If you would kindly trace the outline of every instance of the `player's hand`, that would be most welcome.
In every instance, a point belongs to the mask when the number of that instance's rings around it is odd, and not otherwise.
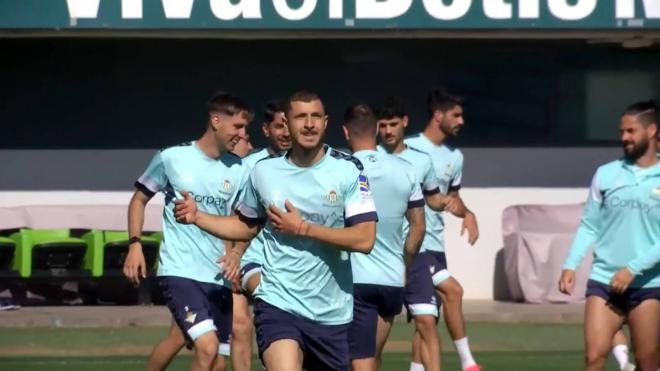
[[[220,257],[217,261],[221,266],[224,276],[224,278],[230,281],[234,281],[238,280],[240,269],[240,262],[241,258],[239,254],[232,249],[230,252]]]
[[[293,206],[288,200],[285,200],[285,204],[286,212],[273,205],[268,206],[267,213],[271,223],[278,232],[296,235],[304,235],[309,226],[302,218],[298,209]]]
[[[624,293],[627,289],[634,279],[633,273],[625,267],[616,272],[616,273],[612,279],[610,285],[615,293],[620,294]]]
[[[567,295],[571,295],[573,293],[575,285],[575,271],[570,269],[563,269],[561,275],[559,282],[559,291]]]
[[[478,240],[479,236],[479,232],[476,217],[473,213],[468,211],[463,219],[461,231],[461,235],[462,237],[467,229],[468,235],[468,241],[470,245],[474,245],[477,240]]]
[[[183,200],[175,199],[175,217],[178,222],[184,224],[193,224],[196,222],[198,209],[195,202],[188,192],[182,190],[181,194],[184,196]]]
[[[460,200],[456,197],[448,196],[444,196],[446,197],[444,210],[453,214],[456,213],[459,208],[461,204]]]
[[[136,286],[140,284],[140,278],[146,278],[147,273],[145,260],[144,255],[142,251],[142,245],[138,242],[137,242],[130,245],[128,254],[124,263],[123,270],[124,275],[130,282]]]

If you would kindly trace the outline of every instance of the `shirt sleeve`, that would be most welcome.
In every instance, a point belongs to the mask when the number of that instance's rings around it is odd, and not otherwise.
[[[582,218],[576,234],[562,269],[576,270],[578,268],[589,249],[597,239],[598,235],[602,202],[602,194],[598,182],[598,171],[593,178],[588,198],[584,209]]]
[[[463,170],[464,157],[459,151],[459,155],[455,164],[453,173],[448,192],[458,191],[461,187]]]
[[[253,169],[245,185],[238,205],[235,211],[242,216],[248,219],[257,220],[266,218],[266,211],[256,190],[254,185],[255,179],[255,174]]]
[[[157,152],[152,159],[144,173],[141,175],[135,183],[135,187],[150,197],[154,195],[165,187],[167,183],[167,177],[164,164],[162,157],[162,152]]]
[[[408,209],[421,207],[425,206],[424,195],[420,186],[420,185],[417,181],[414,167],[411,165],[407,175],[411,185],[411,190],[408,202]]]
[[[423,194],[428,196],[440,192],[438,178],[432,163],[430,156],[426,155],[425,158],[425,165],[423,168],[423,176],[422,180],[421,187]]]
[[[635,275],[641,275],[646,271],[660,264],[660,240],[652,246],[651,250],[646,253],[641,255],[635,259],[628,263],[626,267]]]
[[[349,227],[353,225],[365,222],[378,220],[375,205],[366,173],[357,170],[350,175],[348,187],[345,193],[344,201],[345,215],[345,226]]]

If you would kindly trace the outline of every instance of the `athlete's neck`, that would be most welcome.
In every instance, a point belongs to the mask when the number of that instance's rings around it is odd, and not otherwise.
[[[446,138],[445,133],[441,131],[438,124],[431,120],[427,125],[424,131],[423,130],[423,135],[429,139],[433,143],[439,146],[443,144]]]
[[[212,132],[208,131],[201,137],[197,140],[196,144],[201,151],[206,155],[211,158],[219,158],[227,150],[223,150],[222,146],[218,143],[214,136]]]
[[[636,165],[641,168],[645,168],[650,167],[655,165],[659,162],[658,155],[657,151],[658,151],[657,141],[656,144],[651,143],[648,147],[646,153],[644,154],[635,161]]]
[[[375,139],[371,138],[360,139],[356,138],[351,138],[349,141],[349,146],[353,152],[363,151],[365,150],[369,150],[373,151],[377,149],[376,143]]]
[[[310,149],[306,149],[295,144],[291,148],[289,156],[289,161],[290,161],[297,166],[302,167],[310,167],[314,165],[318,162],[324,157],[325,153],[325,147],[323,143],[320,143],[317,147]]]
[[[383,145],[387,152],[391,154],[397,154],[402,152],[405,150],[406,146],[403,140],[402,140],[398,142],[393,146],[388,146],[384,144]]]

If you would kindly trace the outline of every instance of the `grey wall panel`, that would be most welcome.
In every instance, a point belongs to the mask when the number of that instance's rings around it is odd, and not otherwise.
[[[35,190],[131,190],[133,183],[146,167],[156,150],[0,150],[0,190],[8,191]],[[620,156],[621,151],[617,148],[468,148],[463,150],[465,155],[465,162],[463,183],[464,187],[585,187],[589,185],[591,177],[597,166]]]

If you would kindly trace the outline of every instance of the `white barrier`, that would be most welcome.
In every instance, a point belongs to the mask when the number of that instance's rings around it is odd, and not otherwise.
[[[460,237],[461,220],[451,216],[446,216],[446,231],[445,235],[449,270],[463,285],[466,299],[493,299],[495,289],[494,282],[496,255],[503,246],[501,220],[503,210],[508,206],[524,204],[571,204],[585,201],[587,196],[587,188],[466,188],[461,190],[461,194],[468,207],[476,213],[480,229],[480,240],[472,247],[466,241],[466,236]],[[123,204],[127,205],[133,192],[100,192],[78,191],[28,192],[24,191],[16,192],[0,192],[0,206],[7,207],[29,205],[110,205]],[[158,194],[152,202],[163,205],[163,196]],[[505,283],[497,281],[498,287]]]

